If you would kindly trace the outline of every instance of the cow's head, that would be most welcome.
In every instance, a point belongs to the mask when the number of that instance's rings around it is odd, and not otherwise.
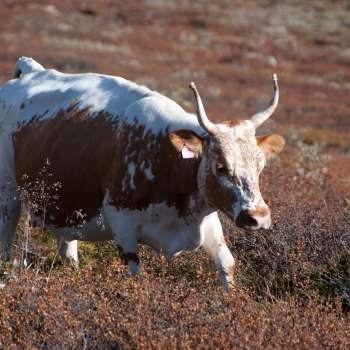
[[[279,93],[276,74],[273,78],[274,86],[274,92],[273,97],[268,107],[247,120],[232,121],[214,124],[207,117],[199,94],[194,83],[190,85],[194,93],[197,106],[197,115],[200,126],[207,132],[208,136],[203,138],[191,130],[179,130],[170,134],[170,139],[184,158],[199,157],[200,161],[198,172],[198,183],[199,189],[210,206],[220,209],[235,221],[237,226],[254,229],[269,228],[271,223],[270,210],[262,198],[259,187],[259,175],[265,165],[266,160],[283,149],[285,140],[279,135],[272,135],[256,137],[255,130],[272,115],[278,104]]]

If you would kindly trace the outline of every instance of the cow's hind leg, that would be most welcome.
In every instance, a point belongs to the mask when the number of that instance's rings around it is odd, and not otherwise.
[[[212,213],[205,219],[201,226],[201,232],[204,238],[202,246],[208,253],[215,263],[220,273],[221,280],[224,288],[227,291],[234,286],[234,279],[233,272],[234,274],[235,261],[232,255],[225,242],[224,238],[221,224],[219,219],[216,213]]]
[[[59,253],[61,257],[65,260],[68,260],[74,262],[78,262],[77,242],[77,240],[72,240],[70,241],[62,239],[58,240],[59,249]]]
[[[128,271],[131,276],[136,275],[139,273],[139,269],[140,261],[137,252],[130,252],[131,251],[124,253],[125,252],[122,253],[122,257],[124,264],[128,266]],[[124,251],[123,247],[122,250],[123,252]]]
[[[0,201],[0,260],[9,260],[11,257],[11,250],[12,242],[15,236],[16,229],[20,216],[20,202],[16,198],[14,193],[7,193],[6,195],[2,194]]]

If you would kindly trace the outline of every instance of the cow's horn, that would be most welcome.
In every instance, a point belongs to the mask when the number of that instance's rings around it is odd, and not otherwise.
[[[217,129],[215,124],[210,121],[207,116],[200,96],[197,90],[196,86],[194,82],[191,82],[190,85],[189,85],[193,92],[196,100],[197,111],[197,115],[198,121],[201,127],[210,134],[215,134]]]
[[[252,116],[250,120],[254,124],[255,128],[259,127],[262,124],[272,115],[276,108],[278,104],[279,96],[279,91],[277,79],[277,75],[275,74],[273,75],[273,79],[274,87],[273,96],[268,106],[265,110],[259,112]]]

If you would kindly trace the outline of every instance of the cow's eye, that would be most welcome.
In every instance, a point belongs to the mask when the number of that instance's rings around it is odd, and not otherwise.
[[[224,164],[218,163],[216,168],[218,176],[219,175],[227,175],[228,173],[228,169]]]

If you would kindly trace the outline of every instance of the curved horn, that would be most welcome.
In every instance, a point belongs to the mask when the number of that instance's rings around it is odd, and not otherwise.
[[[273,96],[268,106],[265,110],[259,112],[252,116],[250,120],[254,124],[255,128],[257,128],[262,124],[272,115],[276,108],[278,104],[279,96],[279,91],[277,79],[277,75],[275,74],[273,75],[273,79],[274,87]]]
[[[200,96],[197,90],[196,86],[194,82],[191,82],[190,85],[189,85],[193,92],[196,100],[197,112],[197,118],[199,123],[202,128],[210,134],[212,135],[216,133],[217,128],[215,124],[210,121],[207,116]]]

